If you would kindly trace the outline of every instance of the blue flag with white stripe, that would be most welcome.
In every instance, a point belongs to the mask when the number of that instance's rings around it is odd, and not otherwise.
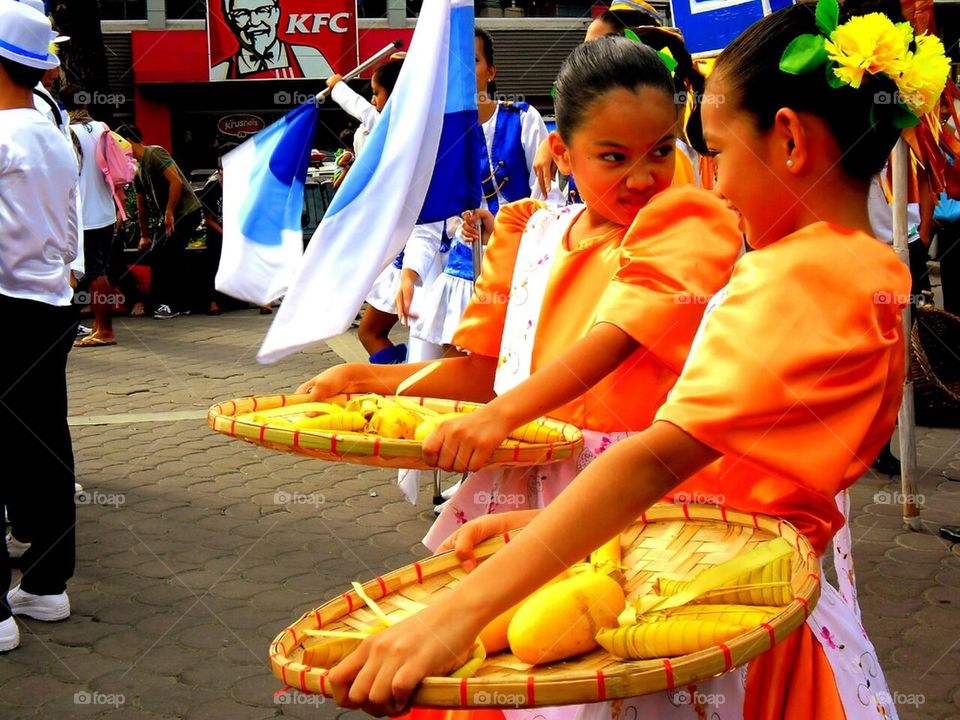
[[[477,114],[472,0],[425,0],[406,58],[392,94],[363,149],[342,184],[304,254],[301,264],[258,354],[260,362],[272,362],[314,343],[338,335],[348,328],[381,270],[403,249],[416,223],[440,221],[480,205],[479,151],[484,147]]]
[[[293,279],[303,251],[301,216],[304,198],[304,187],[318,111],[315,101],[303,104],[223,157],[223,248],[215,282],[218,291],[262,306],[285,294]]]

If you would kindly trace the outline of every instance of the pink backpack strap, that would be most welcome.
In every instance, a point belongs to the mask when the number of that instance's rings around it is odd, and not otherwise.
[[[96,157],[97,163],[109,187],[119,214],[121,221],[127,221],[127,216],[125,210],[125,195],[122,189],[115,182],[111,174],[106,156],[106,143],[112,141],[111,131],[107,123],[100,123],[103,130],[99,141],[96,146]]]

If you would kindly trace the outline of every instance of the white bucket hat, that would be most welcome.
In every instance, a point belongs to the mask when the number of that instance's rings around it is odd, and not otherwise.
[[[58,36],[53,32],[49,19],[28,4],[7,0],[0,0],[0,56],[19,64],[34,68],[47,70],[59,66],[59,59],[49,51],[49,45]]]
[[[33,8],[45,16],[47,16],[47,13],[44,0],[13,0],[17,2],[21,2],[26,5]],[[70,36],[57,36],[51,40],[52,43],[57,44],[70,40]]]

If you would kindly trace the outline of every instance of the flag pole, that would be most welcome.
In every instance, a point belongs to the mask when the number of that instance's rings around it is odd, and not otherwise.
[[[920,530],[921,524],[917,502],[917,451],[913,388],[910,372],[911,355],[910,351],[911,321],[911,306],[908,302],[903,311],[904,362],[905,374],[902,401],[898,418],[898,427],[901,473],[901,488],[904,525],[914,531]],[[907,239],[907,199],[908,147],[901,138],[894,148],[892,161],[893,173],[893,231],[894,248],[902,262],[909,266],[909,253]]]
[[[347,81],[353,79],[362,73],[388,55],[393,53],[403,45],[402,40],[398,39],[383,48],[351,71],[342,76],[343,81]],[[330,88],[325,88],[315,96],[318,103],[323,103],[331,92]]]

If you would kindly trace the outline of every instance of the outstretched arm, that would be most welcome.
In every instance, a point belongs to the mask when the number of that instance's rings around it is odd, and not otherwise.
[[[490,455],[513,429],[544,415],[581,395],[615,369],[640,346],[632,337],[615,325],[601,322],[546,366],[538,370],[525,381],[466,418],[451,420],[443,424],[423,442],[424,456],[427,462],[446,470],[461,472],[478,470],[486,464]]]
[[[681,481],[718,457],[716,452],[667,422],[657,422],[644,432],[614,445],[595,460],[554,502],[533,519],[524,531],[468,576],[442,599],[408,620],[368,638],[327,676],[338,704],[348,707],[361,707],[372,714],[401,713],[419,682],[426,676],[447,674],[463,663],[481,629],[496,616],[523,599],[562,570],[581,559],[624,528]]]

